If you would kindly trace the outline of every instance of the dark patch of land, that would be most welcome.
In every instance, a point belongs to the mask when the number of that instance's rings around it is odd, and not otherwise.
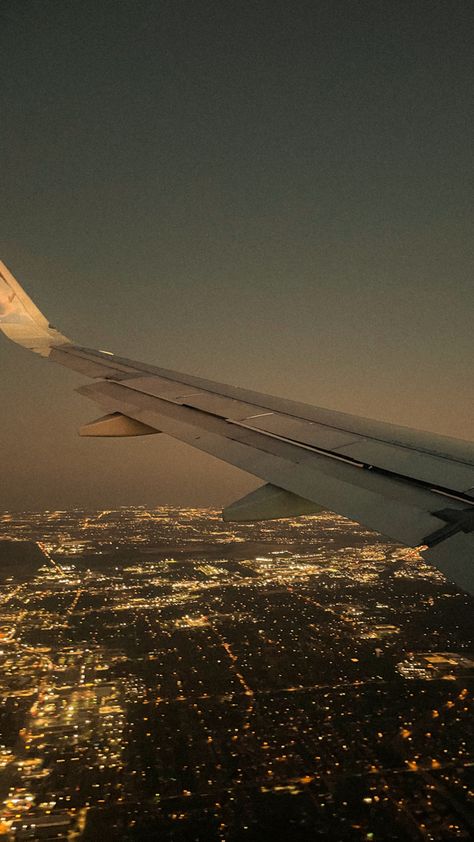
[[[16,541],[15,540],[0,540],[0,582],[12,577],[18,581],[26,581],[35,575],[40,567],[45,563],[45,556],[39,547],[35,542],[27,541]]]

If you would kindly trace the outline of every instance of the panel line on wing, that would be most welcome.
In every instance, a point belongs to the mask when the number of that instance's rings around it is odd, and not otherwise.
[[[179,383],[200,389],[204,393],[251,405],[256,408],[271,410],[273,413],[285,415],[299,421],[303,421],[346,433],[351,433],[359,437],[387,444],[469,466],[474,466],[474,452],[471,442],[432,433],[415,430],[383,421],[379,421],[284,399],[225,384],[143,363],[115,357],[115,363],[142,377],[147,375],[150,379],[157,377],[172,383]],[[83,355],[97,358],[100,354],[95,350],[76,346],[74,351]]]
[[[322,455],[351,465],[357,468],[373,471],[375,473],[400,480],[417,486],[426,488],[438,494],[474,505],[474,498],[456,490],[434,485],[434,484],[392,471],[368,463],[364,463],[334,451],[327,450],[293,439],[253,427],[245,422],[236,421],[231,419],[226,419],[227,423],[260,433],[262,433],[271,438],[294,445],[302,449]]]

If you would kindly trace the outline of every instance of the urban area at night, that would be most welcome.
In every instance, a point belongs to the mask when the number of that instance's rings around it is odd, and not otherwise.
[[[336,515],[326,512],[300,519],[251,524],[224,524],[217,510],[137,507],[103,511],[4,512],[0,517],[0,839],[11,840],[220,840],[469,840],[474,832],[474,778],[472,699],[474,684],[473,602],[412,550],[403,549]]]

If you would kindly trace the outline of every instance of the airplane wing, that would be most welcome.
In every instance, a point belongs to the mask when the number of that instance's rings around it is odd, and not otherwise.
[[[99,405],[105,415],[79,430],[84,436],[130,436],[162,432],[261,478],[266,484],[224,510],[223,515],[226,521],[260,520],[300,515],[328,508],[409,547],[425,547],[425,557],[461,587],[474,594],[474,445],[468,442],[282,399],[125,359],[105,351],[83,348],[53,329],[4,265],[0,263],[0,329],[13,341],[94,381],[76,390]]]

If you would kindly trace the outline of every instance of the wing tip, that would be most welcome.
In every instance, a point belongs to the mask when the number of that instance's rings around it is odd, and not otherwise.
[[[54,347],[71,344],[70,340],[50,325],[47,319],[25,291],[4,263],[0,260],[0,329],[10,340],[27,349],[44,357],[48,357]]]

